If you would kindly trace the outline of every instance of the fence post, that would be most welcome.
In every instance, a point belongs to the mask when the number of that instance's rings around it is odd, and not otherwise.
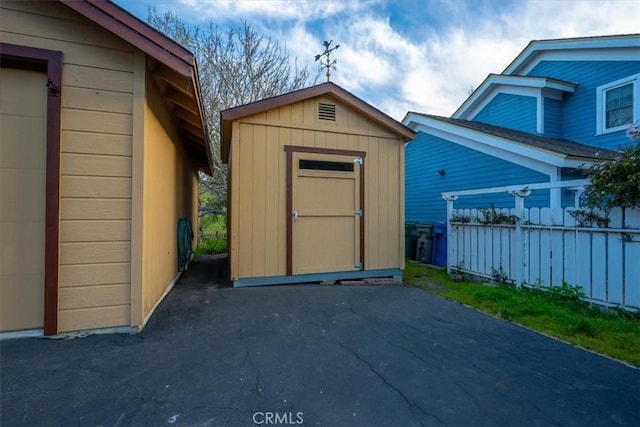
[[[530,196],[531,192],[526,186],[520,190],[512,190],[507,192],[511,195],[515,197],[515,214],[517,218],[515,226],[515,253],[516,264],[514,267],[514,277],[515,283],[518,288],[524,283],[524,274],[526,266],[523,233],[522,228],[522,224],[524,217],[524,197]]]
[[[447,229],[447,272],[451,273],[452,263],[454,258],[455,252],[455,247],[452,243],[453,235],[453,230],[451,226],[451,220],[453,213],[453,202],[458,199],[458,195],[442,195],[442,198],[446,201],[447,209],[447,223],[446,221]]]

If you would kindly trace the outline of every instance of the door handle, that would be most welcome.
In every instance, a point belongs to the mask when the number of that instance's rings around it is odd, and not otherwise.
[[[298,216],[298,212],[297,211],[293,211],[292,214],[294,222],[296,219],[297,221]]]

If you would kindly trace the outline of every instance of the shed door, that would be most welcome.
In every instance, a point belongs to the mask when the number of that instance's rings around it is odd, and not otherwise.
[[[360,270],[360,233],[361,209],[359,205],[360,195],[360,176],[358,163],[353,156],[307,153],[301,152],[293,154],[292,211],[293,220],[292,229],[292,274],[303,274]]]
[[[42,328],[44,315],[45,200],[47,83],[46,74],[30,71],[2,68],[0,72],[0,304],[0,331]]]

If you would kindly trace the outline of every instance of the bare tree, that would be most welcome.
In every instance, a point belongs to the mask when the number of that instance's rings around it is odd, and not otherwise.
[[[205,26],[189,26],[177,16],[169,12],[159,15],[154,8],[149,8],[148,23],[163,33],[189,49],[196,57],[207,123],[213,145],[213,176],[201,175],[200,198],[202,208],[215,211],[226,211],[228,170],[220,158],[220,130],[219,114],[222,110],[299,89],[311,84],[307,67],[297,68],[297,59],[292,59],[288,51],[280,46],[278,42],[260,35],[245,20],[237,27],[231,27],[223,31],[212,22]]]

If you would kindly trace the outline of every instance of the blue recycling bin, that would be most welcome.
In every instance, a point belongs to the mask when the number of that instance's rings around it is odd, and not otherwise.
[[[447,264],[447,224],[442,222],[434,222],[433,225],[433,249],[431,261],[431,264],[435,266],[445,267]]]

